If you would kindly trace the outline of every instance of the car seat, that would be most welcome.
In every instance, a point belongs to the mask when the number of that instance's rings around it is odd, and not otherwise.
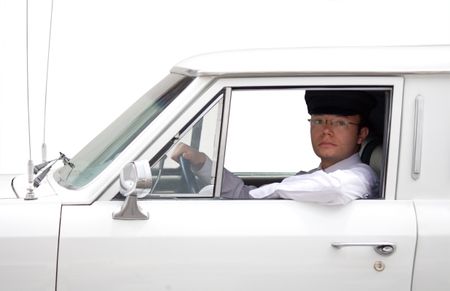
[[[370,166],[375,172],[381,181],[381,177],[383,165],[383,149],[381,139],[374,137],[370,137],[363,143],[359,152],[360,156],[362,162]],[[368,197],[373,199],[381,197],[380,189],[377,194],[372,197]]]

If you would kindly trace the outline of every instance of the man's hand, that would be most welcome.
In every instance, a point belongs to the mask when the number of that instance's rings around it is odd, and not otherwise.
[[[179,157],[182,156],[187,160],[189,160],[191,164],[192,169],[196,171],[200,170],[201,168],[204,164],[207,158],[206,154],[202,152],[200,152],[193,148],[185,144],[180,142],[175,147],[172,153],[171,158],[177,162],[179,162]]]

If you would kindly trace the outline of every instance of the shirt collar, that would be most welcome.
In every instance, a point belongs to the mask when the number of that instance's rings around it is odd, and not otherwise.
[[[356,164],[361,163],[361,161],[358,153],[355,153],[349,157],[336,163],[325,169],[322,169],[324,172],[328,173],[333,172],[340,169],[345,169],[350,168],[350,167],[355,165]],[[320,167],[318,168],[321,169]]]

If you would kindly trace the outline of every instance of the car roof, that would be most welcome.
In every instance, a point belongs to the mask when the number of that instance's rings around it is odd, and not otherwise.
[[[228,51],[200,55],[189,58],[180,62],[173,67],[171,72],[194,76],[232,76],[237,75],[241,76],[266,75],[303,75],[326,74],[336,75],[363,74],[371,75],[388,74],[442,73],[450,73],[450,45],[432,45],[428,46],[393,46],[371,47],[319,47],[272,49],[263,49]]]

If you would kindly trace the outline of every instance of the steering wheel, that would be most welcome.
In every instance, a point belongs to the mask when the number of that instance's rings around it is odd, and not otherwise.
[[[180,155],[179,160],[179,161],[181,169],[181,173],[186,186],[188,192],[193,193],[198,193],[200,190],[197,180],[191,169],[191,166],[190,161],[181,156]]]

